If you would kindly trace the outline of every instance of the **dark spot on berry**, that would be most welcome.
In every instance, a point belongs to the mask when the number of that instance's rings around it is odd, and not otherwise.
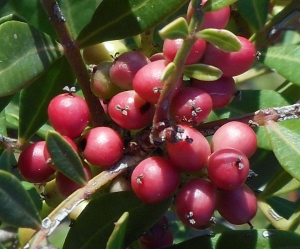
[[[143,114],[147,112],[148,112],[148,111],[151,107],[151,103],[148,102],[139,108],[141,109],[139,110],[141,114]]]

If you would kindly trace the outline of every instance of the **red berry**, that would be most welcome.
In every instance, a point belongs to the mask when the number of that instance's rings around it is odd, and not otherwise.
[[[168,159],[159,156],[149,157],[150,158],[145,159],[136,166],[132,173],[131,180],[131,185],[133,190],[138,197],[145,202],[150,203],[156,203],[165,199],[169,197],[176,189],[179,183],[180,175],[178,171],[174,168],[172,164]]]
[[[240,51],[236,52],[225,52],[215,47],[211,44],[208,44],[204,55],[203,63],[214,66],[222,70],[224,76],[230,77],[242,74],[243,73],[250,69],[255,60],[256,56],[256,50],[254,46],[250,41],[243,37],[237,36],[241,43],[242,47]]]
[[[221,216],[231,223],[237,225],[248,223],[255,215],[257,211],[257,201],[255,196],[252,190],[248,186],[244,184],[239,188],[235,190],[231,191],[220,191],[217,198],[217,209]]]
[[[245,154],[248,158],[252,156],[256,150],[257,146],[257,138],[255,133],[251,127],[244,123],[236,121],[232,121],[225,124],[218,129],[213,136],[211,142],[212,151],[216,151],[225,148],[233,148],[240,151]]]
[[[110,116],[113,120],[115,122],[123,128],[126,129],[133,130],[142,128],[150,124],[153,118],[155,109],[153,105],[138,96],[136,92],[132,90],[128,90],[120,93],[114,96],[109,103],[108,107],[108,111]]]
[[[112,166],[115,163],[120,160],[123,154],[123,148],[124,146],[122,138],[116,131],[108,127],[97,127],[90,130],[84,135],[84,139],[85,145],[83,151],[83,155],[86,160],[90,163],[97,166],[106,167]]]
[[[165,60],[157,60],[148,64],[140,69],[136,74],[133,80],[133,87],[137,94],[146,101],[152,103],[152,104],[156,104],[159,98],[162,89],[164,84],[161,80],[161,78],[162,74],[166,67],[167,63]],[[180,87],[182,83],[182,77],[177,84],[177,92]]]
[[[226,26],[229,20],[230,16],[230,8],[231,7],[227,6],[217,11],[209,12],[205,13],[204,18],[204,19],[200,28],[201,30],[209,28],[222,29],[224,29]],[[187,21],[190,22],[191,18],[193,15],[195,11],[196,10],[192,7],[192,3],[190,2],[187,13]],[[201,4],[204,5],[208,1],[206,0],[202,0]]]
[[[173,61],[178,51],[182,45],[183,43],[183,39],[177,39],[173,40],[169,39],[165,39],[164,41],[163,48],[163,53],[167,61]],[[197,39],[192,48],[185,63],[186,65],[195,63],[199,61],[202,57],[204,53],[206,47],[206,43],[205,40],[201,39]]]
[[[78,96],[73,94],[65,93],[66,94],[61,94],[53,98],[50,103],[48,107],[48,112],[49,120],[54,129],[62,135],[68,136],[73,139],[79,137],[84,130],[88,124],[90,116],[88,107],[84,99]]]
[[[201,178],[202,179],[194,179],[186,184],[179,190],[175,200],[175,209],[178,216],[181,221],[185,224],[194,228],[199,229],[204,229],[210,227],[210,220],[214,212],[216,204],[216,191],[214,185],[209,181],[205,179]]]
[[[164,215],[158,222],[141,236],[138,241],[140,246],[144,249],[157,249],[164,248],[173,244],[173,235],[171,231],[169,230],[169,226],[167,218]]]
[[[82,187],[83,187],[76,183],[66,176],[60,172],[58,172],[56,176],[56,182],[57,188],[62,197],[67,197],[78,189]],[[85,163],[83,163],[83,167],[85,175],[87,180],[89,180],[92,178],[92,174],[90,169],[88,165]]]
[[[151,62],[150,61],[146,56],[141,53],[137,51],[130,51],[121,55],[117,58],[115,60],[109,72],[110,78],[113,83],[123,89],[129,90],[132,89],[132,82],[133,78],[139,69]]]
[[[222,108],[229,104],[233,98],[236,92],[235,83],[234,79],[231,77],[221,77],[221,78],[215,81],[201,81],[196,79],[192,79],[192,87],[195,87],[200,89],[208,93],[210,96],[212,100],[212,108],[215,109]]]
[[[202,169],[205,165],[209,156],[211,153],[210,146],[208,142],[204,136],[197,130],[186,125],[178,125],[180,132],[176,132],[181,141],[179,141],[176,143],[167,140],[166,146],[166,150],[171,161],[174,165],[177,168],[184,171],[191,172],[198,171]]]
[[[26,147],[21,153],[18,162],[18,168],[21,174],[27,182],[39,183],[46,182],[49,178],[55,171],[46,161],[44,155],[45,141],[39,141]]]
[[[239,188],[246,180],[248,175],[249,169],[249,162],[247,157],[241,152],[235,149],[230,148],[221,149],[216,151],[217,152],[212,153],[208,160],[207,165],[208,175],[210,179],[214,184],[218,188],[222,190],[233,190]]]
[[[173,99],[170,109],[172,115],[178,123],[189,123],[193,125],[197,125],[203,121],[207,118],[212,109],[212,100],[209,94],[198,88],[190,87],[184,87],[186,88],[181,88]]]

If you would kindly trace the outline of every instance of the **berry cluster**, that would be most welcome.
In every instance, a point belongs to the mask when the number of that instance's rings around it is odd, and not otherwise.
[[[117,191],[121,188],[132,189],[141,200],[148,203],[156,203],[176,194],[174,206],[179,219],[186,225],[199,229],[204,229],[210,226],[212,217],[216,210],[228,221],[237,225],[250,222],[257,210],[257,205],[255,195],[245,182],[249,173],[249,159],[256,151],[257,141],[255,133],[248,125],[236,121],[228,122],[216,131],[210,142],[196,129],[209,115],[213,109],[223,108],[230,103],[236,93],[234,77],[248,70],[255,60],[256,52],[254,46],[245,37],[237,37],[241,44],[241,50],[237,52],[225,52],[202,39],[197,39],[188,56],[185,65],[200,63],[217,67],[223,72],[222,77],[214,81],[203,81],[192,78],[185,81],[183,75],[179,78],[170,105],[170,122],[172,130],[159,151],[141,161],[131,172],[130,185],[121,175],[119,186],[114,182],[111,191]],[[110,119],[117,125],[133,136],[140,129],[150,129],[158,102],[164,85],[162,78],[169,63],[173,61],[183,43],[183,39],[165,39],[161,53],[155,54],[149,58],[139,51],[110,50],[112,57],[104,55],[98,50],[109,46],[109,42],[88,48],[82,53],[87,64],[97,64],[91,78],[91,90],[99,99]],[[59,132],[81,157],[87,180],[92,178],[91,165],[106,168],[118,162],[127,150],[128,138],[124,139],[116,130],[109,127],[88,127],[90,118],[89,110],[84,99],[72,93],[64,93],[53,98],[48,107],[49,120],[54,129]],[[37,183],[46,183],[46,189],[51,189],[54,181],[57,190],[62,197],[67,197],[80,186],[55,169],[44,141],[40,141],[30,145],[22,151],[17,166],[26,181]],[[143,248],[157,248],[171,244],[172,235],[167,229],[167,222],[165,217],[139,239]],[[201,29],[209,28],[224,29],[230,17],[230,7],[205,14]],[[188,23],[195,10],[190,4],[186,18]]]

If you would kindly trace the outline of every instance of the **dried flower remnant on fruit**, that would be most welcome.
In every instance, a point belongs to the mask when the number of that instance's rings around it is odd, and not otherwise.
[[[137,184],[140,184],[141,186],[142,182],[143,177],[144,179],[144,174],[142,174],[136,177]]]
[[[193,216],[193,212],[190,211],[189,213],[185,215],[185,218],[188,219],[190,224],[194,225],[196,223],[194,219],[192,218]]]
[[[131,109],[127,106],[126,105],[123,109],[120,105],[117,105],[115,108],[116,110],[121,111],[123,115],[127,115],[129,110]]]
[[[197,107],[195,106],[196,102],[195,100],[191,100],[191,99],[187,102],[190,104],[191,108],[191,112],[193,117],[195,117],[198,115],[196,114],[200,112],[203,110],[199,107]]]
[[[154,87],[153,90],[154,93],[161,93],[162,91],[162,87]]]
[[[244,166],[242,163],[242,157],[238,157],[235,163],[238,167],[239,170],[241,170],[245,167]]]

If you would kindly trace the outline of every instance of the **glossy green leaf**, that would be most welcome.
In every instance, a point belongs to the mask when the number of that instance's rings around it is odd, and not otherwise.
[[[35,206],[39,213],[41,211],[42,207],[43,204],[41,200],[41,196],[38,192],[36,188],[33,183],[30,183],[26,181],[23,181],[21,182],[24,189],[26,190]]]
[[[299,169],[300,161],[300,135],[292,130],[289,129],[280,124],[281,123],[270,122],[265,127],[270,143],[275,154],[277,158],[281,165],[288,173],[299,181],[300,181],[300,167]],[[285,121],[288,122],[294,122],[292,121]]]
[[[35,229],[39,229],[41,221],[39,215],[38,217],[38,212],[29,195],[23,187],[21,183],[15,176],[10,173],[0,170],[0,219],[5,222],[13,226],[20,227],[29,227]]]
[[[0,25],[8,21],[13,21],[13,20],[22,22],[23,21],[25,20],[20,17],[14,14],[10,14],[5,16],[4,16],[0,18]]]
[[[171,198],[156,204],[147,204],[138,199],[133,192],[129,191],[130,192],[119,192],[102,195],[92,200],[77,219],[71,228],[64,245],[63,249],[86,248],[105,248],[108,240],[114,228],[114,224],[124,212],[129,212],[128,222],[124,242],[122,248],[125,248],[138,238],[144,232],[154,225],[157,220],[161,218],[171,204]]]
[[[194,78],[199,80],[208,81],[213,81],[219,79],[222,75],[222,71],[219,69],[215,67],[209,65],[203,64],[193,64],[191,65],[185,65],[183,71],[185,76],[186,75],[187,77]]]
[[[274,69],[278,73],[288,80],[300,86],[300,71],[298,70],[300,66],[300,45],[289,45],[287,46],[279,46],[269,47],[266,51],[261,51],[261,55],[259,60],[272,69]]]
[[[47,133],[46,140],[46,145],[51,156],[51,159],[57,169],[69,178],[75,182],[81,185],[86,185],[87,181],[83,168],[81,160],[79,156],[68,142],[58,133],[53,131]]]
[[[211,237],[206,235],[207,236],[199,236],[176,245],[165,248],[168,249],[175,249],[198,248],[201,244],[201,248],[210,249],[298,249],[300,242],[300,236],[293,232],[291,232],[267,229],[260,229],[258,230],[254,229],[252,230],[240,230],[226,231]]]
[[[235,3],[239,12],[248,22],[256,31],[261,29],[265,24],[266,22],[269,9],[270,0],[240,0]]]
[[[238,1],[239,0],[208,0],[203,7],[203,11],[205,12],[209,12],[218,10],[230,5]]]
[[[22,180],[23,179],[18,170],[16,166],[17,166],[17,162],[13,151],[11,150],[4,150],[0,157],[0,169],[11,173],[15,175],[18,179]]]
[[[197,37],[205,40],[213,45],[217,48],[225,52],[235,52],[239,51],[242,47],[241,43],[237,37],[231,32],[227,30],[223,29],[215,29],[209,28],[211,29],[206,29],[202,30],[197,33]]]
[[[81,48],[101,42],[109,40],[121,39],[139,34],[155,26],[181,7],[188,0],[168,0],[168,2],[159,0],[130,0],[126,1],[112,0],[103,0],[96,10],[90,22],[82,30],[76,40]]]
[[[13,96],[14,95],[10,95],[6,96],[0,97],[0,111],[2,111],[9,103]]]
[[[160,35],[162,39],[176,39],[180,38],[182,39],[186,39],[188,35],[188,25],[186,19],[182,17],[179,17],[167,25],[162,29],[159,31],[159,35]]]
[[[293,104],[300,100],[299,91],[300,93],[300,85],[293,84],[292,82],[286,81],[284,83],[279,86],[276,90],[279,94],[283,97],[291,104]]]
[[[48,105],[52,98],[58,94],[63,92],[63,87],[67,85],[71,87],[75,82],[75,77],[69,64],[65,57],[63,57],[57,61],[51,66],[47,72],[29,86],[21,91],[19,108],[19,139],[25,141],[29,140],[36,132],[48,119],[47,111]]]
[[[110,237],[109,237],[106,249],[121,249],[126,232],[127,224],[128,224],[129,214],[128,212],[124,212],[124,213],[116,223],[113,231]]]
[[[294,213],[298,206],[298,204],[296,203],[283,198],[282,197],[274,196],[274,197],[267,199],[266,198],[266,203],[268,203],[273,209],[277,214],[285,218],[285,219],[289,219],[293,213]]]
[[[48,36],[25,23],[16,21],[9,21],[0,25],[0,78],[0,96],[10,95],[23,88],[31,83],[49,68],[51,64],[63,54],[62,47]]]

